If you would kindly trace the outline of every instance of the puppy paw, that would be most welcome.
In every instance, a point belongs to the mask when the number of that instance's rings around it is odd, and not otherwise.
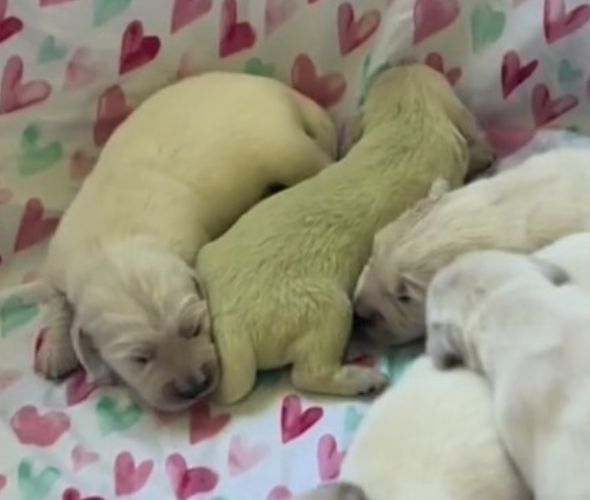
[[[350,394],[359,395],[366,395],[377,394],[383,391],[389,384],[389,379],[385,374],[376,369],[358,366],[347,366],[342,369],[340,376],[343,378],[343,382],[350,387]]]
[[[80,365],[68,335],[65,336],[54,330],[49,328],[43,330],[39,335],[36,341],[35,350],[35,371],[39,374],[48,379],[60,379],[64,377],[75,370]]]

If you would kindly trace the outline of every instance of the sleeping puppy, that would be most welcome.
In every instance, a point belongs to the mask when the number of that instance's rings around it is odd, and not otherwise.
[[[355,312],[362,320],[363,330],[375,339],[386,344],[398,344],[420,337],[424,334],[424,301],[428,284],[437,271],[465,252],[486,249],[503,249],[530,252],[538,249],[567,234],[590,229],[590,205],[587,201],[590,190],[590,151],[579,149],[561,149],[531,157],[520,166],[491,178],[480,180],[461,189],[446,194],[439,191],[429,198],[419,202],[398,219],[379,232],[374,241],[372,255],[360,278],[355,295]]]
[[[365,418],[346,455],[340,478],[356,486],[365,495],[350,496],[351,499],[390,500],[528,500],[530,496],[501,445],[493,421],[491,393],[484,378],[464,368],[443,373],[434,367],[429,357],[423,355],[406,372],[396,386],[387,390],[374,404]],[[306,500],[342,499],[348,497],[338,494],[336,489],[340,482],[325,488],[302,497]],[[331,487],[333,496],[327,495]]]
[[[95,168],[65,214],[49,249],[45,275],[52,292],[48,301],[49,325],[37,359],[38,370],[48,378],[62,377],[76,367],[79,360],[92,376],[111,371],[149,404],[161,410],[180,410],[214,389],[218,379],[218,357],[210,337],[207,307],[199,290],[193,269],[196,252],[206,243],[222,234],[240,215],[278,186],[291,186],[315,174],[332,161],[336,150],[335,129],[327,114],[312,101],[272,79],[229,73],[211,73],[184,80],[159,92],[142,104],[117,130],[106,145]]]
[[[374,368],[341,365],[351,326],[352,314],[350,298],[360,271],[369,254],[372,238],[377,230],[426,194],[434,179],[441,177],[455,186],[460,185],[469,171],[477,170],[490,161],[489,149],[478,133],[473,118],[455,95],[444,77],[426,66],[407,66],[383,72],[370,88],[364,111],[364,135],[347,156],[315,177],[264,201],[245,214],[225,235],[203,248],[198,257],[198,272],[204,284],[213,320],[213,334],[222,362],[221,381],[216,396],[221,403],[232,403],[246,396],[254,386],[257,369],[269,369],[292,365],[291,378],[294,385],[304,391],[350,396],[381,390],[388,379]]]
[[[537,500],[587,500],[590,496],[590,396],[588,392],[590,381],[590,365],[587,360],[590,349],[590,294],[577,286],[568,283],[568,276],[561,268],[537,258],[497,251],[466,254],[436,275],[428,291],[427,310],[428,339],[427,351],[441,368],[459,363],[484,374],[489,378],[493,392],[495,422],[505,446]]]

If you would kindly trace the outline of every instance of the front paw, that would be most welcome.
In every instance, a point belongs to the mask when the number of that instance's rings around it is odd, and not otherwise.
[[[63,378],[78,368],[79,362],[68,335],[64,335],[60,332],[56,332],[50,328],[46,328],[40,332],[35,345],[35,357],[34,368],[37,373],[48,379],[59,379]]]
[[[343,370],[342,376],[346,378],[352,389],[351,392],[358,395],[369,395],[381,393],[389,384],[389,378],[383,373],[376,369],[372,368],[357,366],[345,366]]]

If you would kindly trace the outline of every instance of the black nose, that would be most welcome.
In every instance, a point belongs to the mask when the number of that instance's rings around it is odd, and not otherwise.
[[[197,379],[194,375],[189,377],[182,382],[175,385],[175,390],[176,396],[180,399],[190,400],[195,399],[206,391],[211,386],[211,380],[208,375],[204,375],[201,379]]]

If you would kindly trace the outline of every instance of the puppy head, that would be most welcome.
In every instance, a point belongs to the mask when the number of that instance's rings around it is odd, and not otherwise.
[[[71,334],[75,349],[82,363],[91,375],[100,376],[110,370],[148,404],[162,411],[177,411],[188,407],[215,389],[219,374],[219,363],[210,332],[210,322],[206,302],[202,299],[192,270],[178,258],[162,251],[141,246],[121,245],[106,250],[99,264],[87,274],[83,284],[71,298],[75,311],[75,318]]]

